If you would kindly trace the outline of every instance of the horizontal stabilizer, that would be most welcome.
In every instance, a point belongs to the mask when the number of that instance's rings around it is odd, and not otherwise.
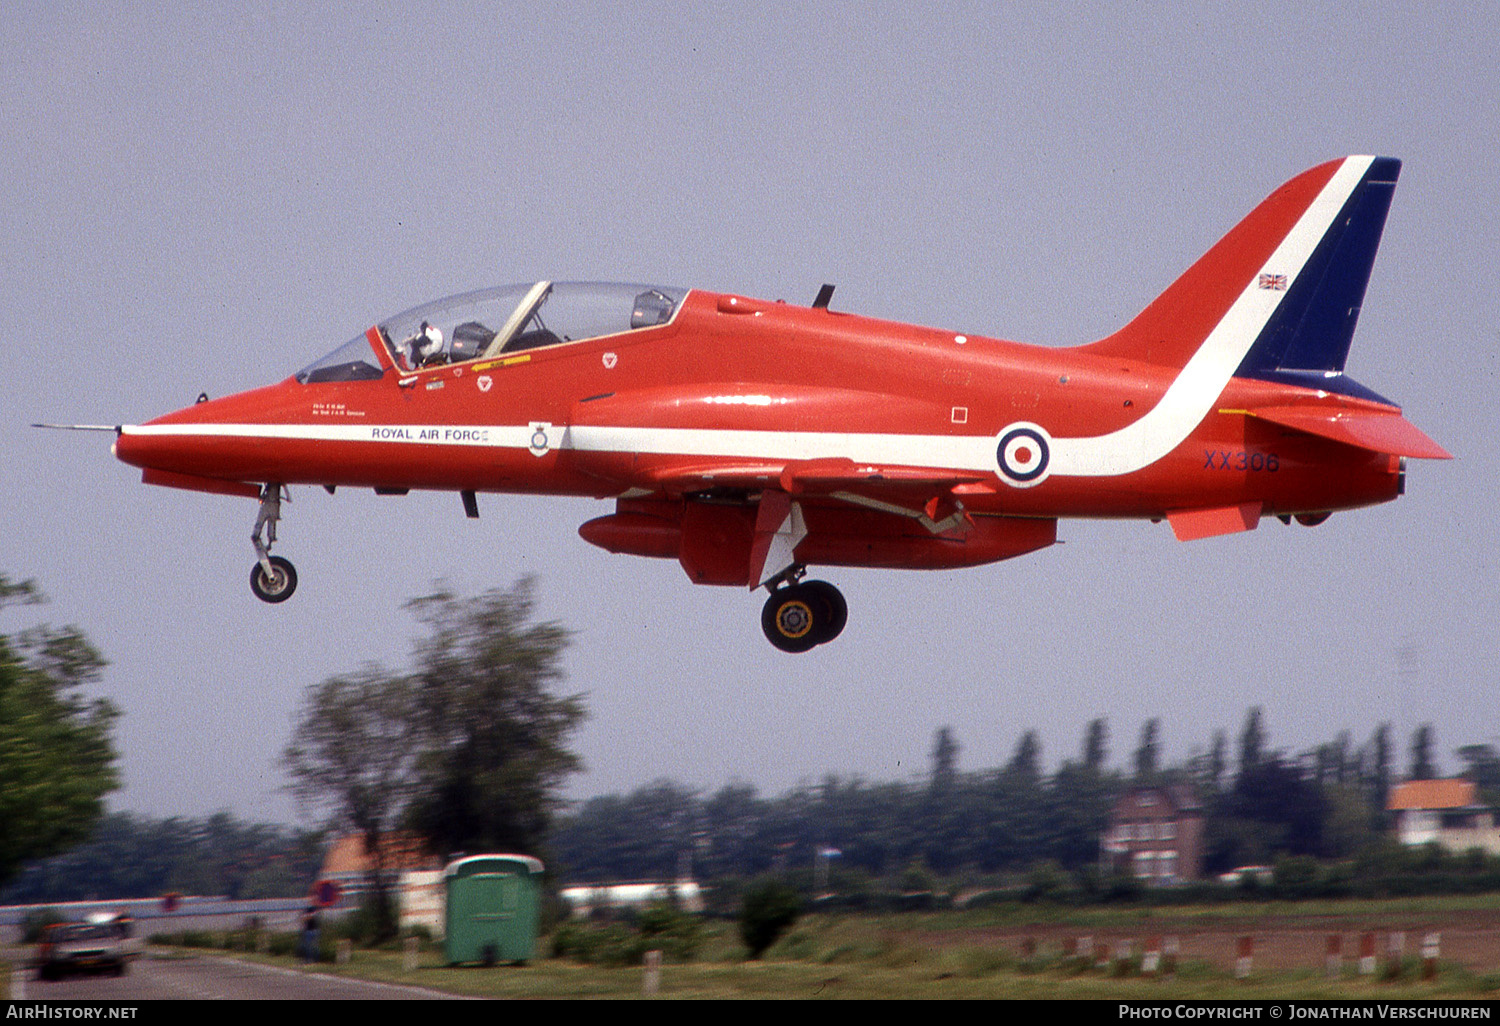
[[[1450,459],[1451,455],[1395,410],[1384,412],[1369,410],[1334,409],[1314,406],[1263,407],[1248,411],[1248,415],[1297,430],[1375,452],[1415,458]]]
[[[1262,509],[1260,501],[1233,506],[1168,512],[1167,518],[1178,541],[1189,541],[1203,538],[1252,530],[1257,526]]]

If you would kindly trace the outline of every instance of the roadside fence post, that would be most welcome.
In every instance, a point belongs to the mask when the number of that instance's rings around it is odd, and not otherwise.
[[[643,980],[643,995],[648,996],[654,996],[658,994],[660,981],[662,958],[662,950],[651,950],[645,953],[645,972]]]
[[[1429,981],[1435,979],[1437,974],[1437,960],[1439,956],[1440,935],[1436,931],[1425,934],[1422,945],[1422,953],[1423,961],[1422,978]]]
[[[1397,979],[1401,974],[1405,943],[1405,934],[1399,930],[1388,934],[1386,973],[1386,979]]]
[[[1161,938],[1156,935],[1148,935],[1143,954],[1141,969],[1143,975],[1154,976],[1159,968],[1161,953]]]

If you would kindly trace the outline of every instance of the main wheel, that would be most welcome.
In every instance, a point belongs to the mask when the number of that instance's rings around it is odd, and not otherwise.
[[[784,587],[772,593],[763,608],[762,619],[763,631],[774,646],[784,651],[798,653],[833,640],[843,631],[848,619],[847,603],[837,588],[825,581],[810,581]]]
[[[804,585],[791,585],[772,592],[763,607],[762,626],[767,639],[780,650],[791,653],[806,652],[818,643],[818,618],[825,608],[824,601]]]
[[[297,586],[297,575],[291,561],[279,556],[272,556],[268,558],[273,568],[273,575],[268,577],[259,561],[253,566],[250,579],[251,588],[256,597],[267,603],[278,603],[290,598]]]
[[[848,610],[847,603],[839,590],[827,581],[814,580],[805,582],[800,586],[806,589],[822,606],[815,616],[815,645],[820,645],[831,641],[838,637],[846,625],[848,618]]]

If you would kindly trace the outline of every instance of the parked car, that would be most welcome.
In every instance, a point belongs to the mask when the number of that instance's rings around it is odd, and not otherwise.
[[[129,962],[139,954],[139,943],[134,936],[134,925],[128,917],[120,916],[102,922],[58,923],[45,928],[38,947],[36,966],[38,977],[44,980],[58,979],[76,972],[108,972],[119,977],[127,973]]]
[[[1274,878],[1274,871],[1271,866],[1259,865],[1247,865],[1238,867],[1219,876],[1221,882],[1229,884],[1238,884],[1247,880],[1252,880],[1258,884],[1270,884]]]

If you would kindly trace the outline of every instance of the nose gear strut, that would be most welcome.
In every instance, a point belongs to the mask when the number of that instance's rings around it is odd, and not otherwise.
[[[261,491],[261,502],[250,538],[257,554],[257,561],[252,568],[250,581],[252,592],[261,600],[270,603],[279,603],[290,597],[297,587],[297,574],[290,561],[282,557],[268,554],[277,537],[276,527],[281,515],[281,503],[284,490],[286,501],[291,501],[289,492],[282,483],[271,482],[264,485]],[[262,542],[262,531],[266,537]]]

